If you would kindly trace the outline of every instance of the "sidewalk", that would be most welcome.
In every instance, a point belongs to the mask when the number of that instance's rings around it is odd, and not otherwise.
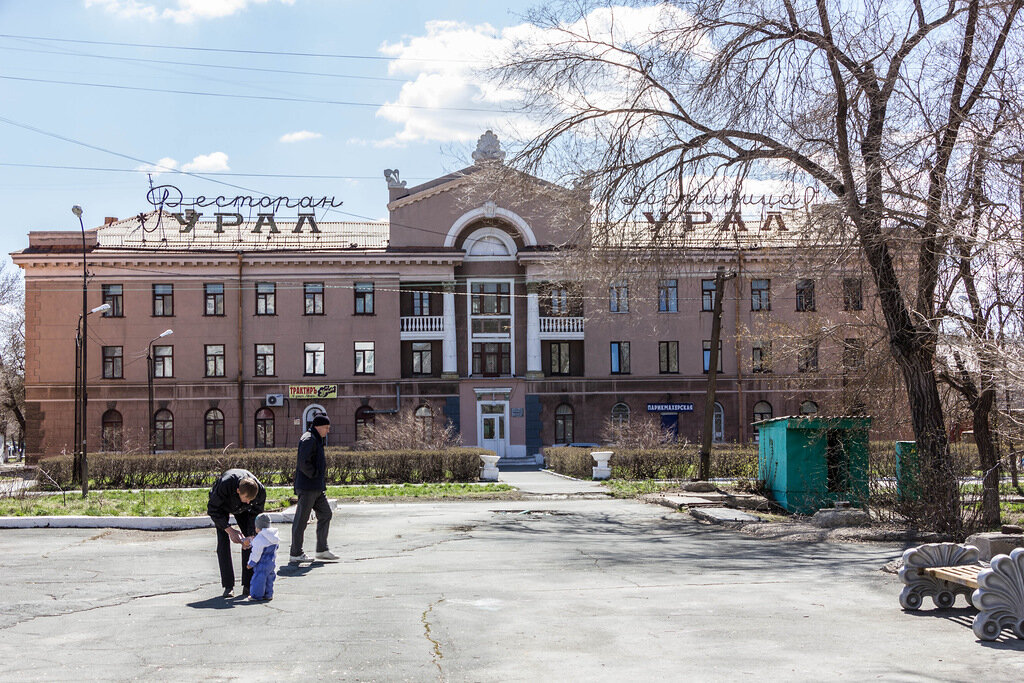
[[[575,496],[590,495],[596,497],[603,497],[608,495],[607,489],[600,482],[575,479],[544,470],[536,471],[500,471],[498,481],[515,487],[525,494],[532,495],[559,496]]]

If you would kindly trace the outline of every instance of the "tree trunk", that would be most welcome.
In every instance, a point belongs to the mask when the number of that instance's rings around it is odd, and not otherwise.
[[[930,518],[922,521],[937,531],[957,539],[962,536],[962,523],[958,482],[949,453],[942,408],[931,354],[921,348],[901,349],[893,343],[894,355],[902,371],[908,393],[912,424],[918,451],[921,470],[922,500],[927,502],[926,511]]]
[[[974,436],[978,451],[979,461],[983,475],[981,524],[987,529],[997,529],[1000,524],[999,486],[1001,469],[996,455],[990,423],[990,417],[993,405],[994,393],[992,389],[984,390],[972,408]]]

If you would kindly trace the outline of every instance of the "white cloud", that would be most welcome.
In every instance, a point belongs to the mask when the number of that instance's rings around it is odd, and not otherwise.
[[[175,159],[168,157],[163,157],[154,164],[144,164],[136,167],[136,170],[150,173],[154,176],[158,176],[159,174],[173,170],[177,168],[178,163]]]
[[[139,0],[84,0],[87,8],[96,6],[123,19],[134,19],[139,18],[151,21],[159,19],[170,19],[177,23],[189,23],[196,20],[223,18],[244,10],[251,4],[265,4],[271,0],[153,0],[149,1]],[[294,4],[295,0],[277,0],[288,5]]]
[[[192,161],[181,166],[181,171],[192,172],[214,172],[229,171],[228,160],[228,155],[222,152],[211,152],[213,153],[195,156]]]
[[[314,139],[321,138],[322,134],[306,130],[302,130],[284,134],[279,138],[279,142],[284,143],[291,143],[304,141]]]
[[[650,42],[658,28],[685,23],[687,15],[669,6],[596,8],[579,21],[561,26],[558,30],[538,28],[525,23],[499,29],[487,24],[472,25],[454,21],[430,21],[425,24],[425,35],[405,37],[398,43],[382,43],[381,54],[396,58],[389,66],[390,74],[409,77],[395,98],[377,111],[377,116],[402,126],[393,136],[376,144],[380,146],[394,146],[417,142],[472,142],[487,128],[492,128],[501,138],[537,134],[540,130],[539,124],[522,114],[512,113],[522,102],[522,92],[499,85],[485,70],[500,63],[512,50],[552,43],[573,43],[573,49],[601,54],[606,58],[615,58],[601,47],[601,43]],[[586,97],[591,104],[613,107],[620,105],[624,92],[621,70],[588,83]],[[577,93],[559,92],[567,104],[579,101]],[[572,40],[571,36],[589,36],[590,45]]]

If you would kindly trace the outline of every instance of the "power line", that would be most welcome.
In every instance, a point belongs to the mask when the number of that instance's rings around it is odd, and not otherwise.
[[[381,108],[386,106],[407,109],[433,111],[453,111],[498,114],[516,113],[516,110],[494,109],[463,107],[437,107],[433,106],[389,103],[376,103],[349,101],[262,95],[251,95],[157,88],[101,83],[97,83],[0,75],[0,79],[14,81],[102,88],[108,89],[183,95],[264,101],[295,102],[313,104],[323,104],[344,106]]]
[[[298,174],[268,173],[205,172],[204,176],[243,177],[290,178],[299,179],[332,179],[355,180],[378,180],[384,176],[358,176],[336,175]],[[104,172],[150,173],[151,169],[132,169],[108,167],[97,167],[7,162],[0,162],[0,166],[27,168],[39,168],[59,170],[74,170]],[[426,180],[430,178],[425,177],[407,177],[406,180]]]
[[[36,40],[55,42],[125,47],[135,47],[172,50],[255,55],[306,57],[379,61],[396,61],[402,58],[373,55],[277,51],[189,46],[87,40],[11,34],[0,34],[0,38]],[[481,60],[469,60],[422,58],[415,58],[408,61],[446,63],[482,63]]]

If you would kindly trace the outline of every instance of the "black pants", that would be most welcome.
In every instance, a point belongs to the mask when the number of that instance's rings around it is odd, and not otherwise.
[[[228,588],[235,586],[235,577],[233,568],[232,543],[226,531],[218,528],[216,532],[217,536],[217,551],[222,587]],[[245,536],[255,536],[255,515],[244,513],[235,516],[237,526]],[[247,567],[251,550],[243,548],[241,553],[242,559],[242,586],[248,591],[253,571]]]
[[[332,513],[324,491],[297,491],[298,500],[295,514],[292,524],[291,556],[300,556],[303,551],[303,541],[311,509],[316,512],[317,525],[316,532],[316,552],[324,552],[328,550],[327,540]]]

